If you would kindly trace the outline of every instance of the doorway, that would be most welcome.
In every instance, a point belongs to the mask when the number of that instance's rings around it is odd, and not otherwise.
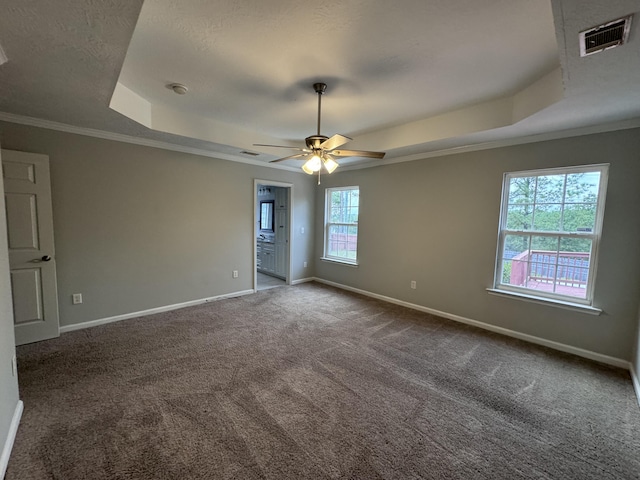
[[[255,179],[254,187],[254,291],[262,290],[290,284],[290,267],[292,208],[292,184]]]

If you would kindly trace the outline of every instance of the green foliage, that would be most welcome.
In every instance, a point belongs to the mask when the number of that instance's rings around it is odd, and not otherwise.
[[[335,190],[330,193],[330,222],[335,223],[358,223],[359,195],[359,190],[350,189],[348,190]]]
[[[596,172],[583,173],[510,178],[507,217],[507,229],[514,230],[549,232],[592,232],[595,227],[598,188],[600,174]],[[563,245],[558,245],[558,239],[551,237],[532,237],[530,249],[554,250],[578,252],[590,251],[591,241],[587,239],[562,239]],[[529,249],[529,235],[517,236],[513,235],[505,245],[505,250],[522,251]]]
[[[509,284],[510,283],[511,275],[512,263],[510,262],[503,262],[503,266],[502,279],[501,283],[505,284]]]

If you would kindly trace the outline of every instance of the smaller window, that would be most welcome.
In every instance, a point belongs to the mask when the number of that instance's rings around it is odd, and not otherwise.
[[[496,262],[495,289],[539,297],[592,305],[597,256],[601,233],[608,171],[608,165],[593,165],[521,172],[507,173],[504,178],[499,236],[498,257]]]
[[[324,258],[353,264],[357,263],[358,218],[359,212],[359,187],[326,188],[325,223]]]

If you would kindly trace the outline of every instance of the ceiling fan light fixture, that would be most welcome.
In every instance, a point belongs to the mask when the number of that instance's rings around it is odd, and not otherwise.
[[[303,164],[302,168],[304,172],[310,175],[320,170],[322,166],[322,162],[321,158],[314,154],[312,157]]]
[[[323,163],[325,168],[329,174],[333,173],[339,165],[338,163],[328,156],[323,157]]]
[[[305,138],[306,148],[276,145],[254,144],[256,146],[261,146],[281,148],[291,148],[303,152],[269,161],[271,163],[294,159],[304,160],[306,162],[302,166],[302,170],[307,174],[312,175],[317,172],[318,176],[318,185],[320,181],[321,172],[323,168],[329,174],[335,171],[339,165],[335,160],[333,156],[342,157],[359,156],[373,158],[384,158],[385,152],[379,152],[348,150],[336,150],[339,147],[353,139],[340,134],[335,134],[331,137],[321,135],[321,97],[325,93],[327,85],[323,83],[314,83],[313,87],[318,97],[317,134]]]

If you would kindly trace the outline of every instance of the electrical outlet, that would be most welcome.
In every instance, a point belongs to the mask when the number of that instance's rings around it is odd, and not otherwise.
[[[300,233],[303,234],[305,233],[305,228],[303,227],[300,228]]]
[[[17,360],[15,354],[12,358],[11,362],[12,370],[12,374],[14,377],[17,376]]]
[[[72,303],[75,305],[84,303],[83,302],[82,293],[77,293],[72,295]]]
[[[417,284],[415,280],[411,281],[410,285],[411,289],[415,289],[417,288]]]
[[[307,262],[305,262],[307,261],[303,262],[303,267],[306,268],[307,268]]]
[[[232,273],[232,277],[234,278],[238,278],[239,275],[237,270],[234,270]]]

